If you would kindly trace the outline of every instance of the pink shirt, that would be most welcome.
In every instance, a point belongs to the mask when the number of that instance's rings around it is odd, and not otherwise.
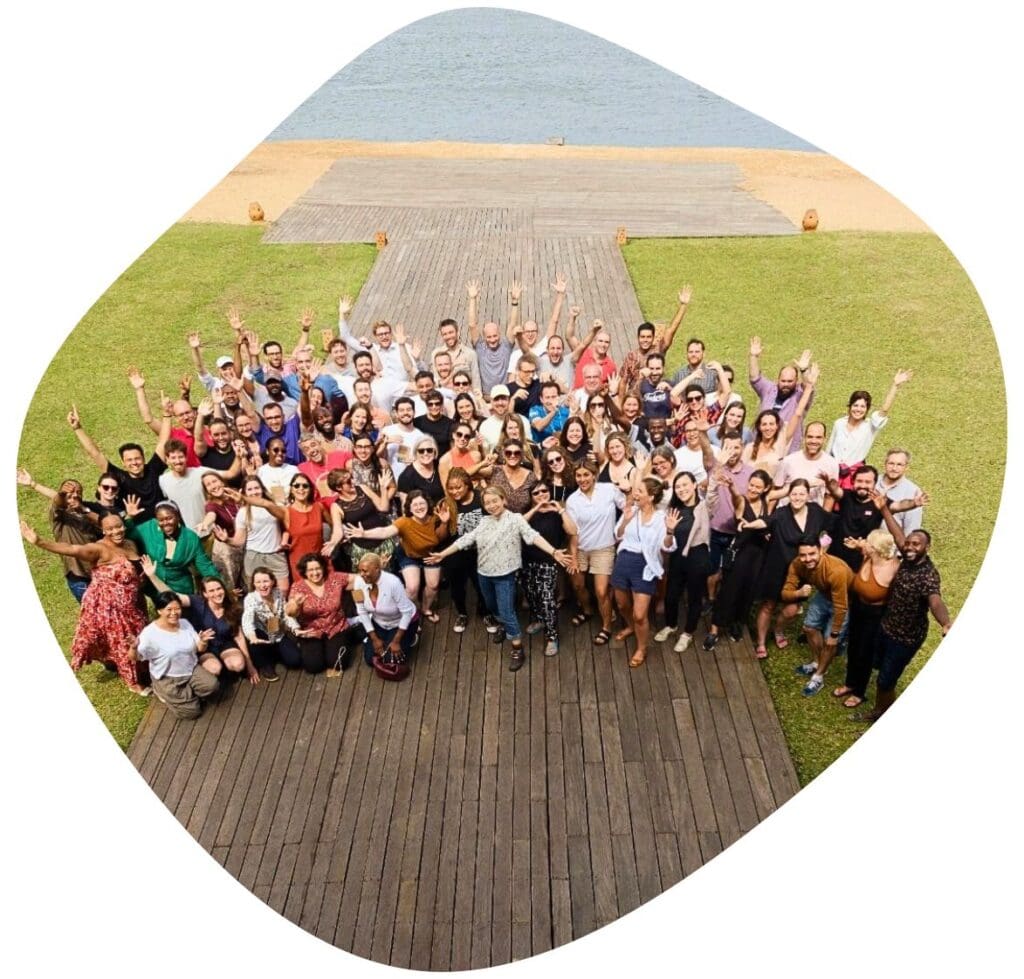
[[[582,372],[584,367],[592,363],[596,363],[592,344],[584,351],[576,365],[575,374],[574,387],[579,388],[583,388],[583,377]],[[612,374],[616,373],[617,368],[614,361],[610,356],[606,356],[602,364],[602,383],[608,380]]]

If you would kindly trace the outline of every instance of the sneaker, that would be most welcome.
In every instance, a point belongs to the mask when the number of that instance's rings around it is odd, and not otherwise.
[[[500,629],[500,624],[496,618],[492,615],[485,615],[483,620],[485,625],[486,631],[490,634],[494,634]]]
[[[729,638],[734,642],[742,641],[743,637],[743,625],[739,623],[733,623],[728,629]]]
[[[673,627],[666,625],[654,635],[654,640],[657,642],[665,642],[671,635],[677,631],[677,627]]]
[[[534,621],[528,625],[526,631],[527,635],[533,636],[542,631],[543,627],[542,623]]]
[[[259,672],[261,679],[267,682],[275,682],[279,680],[279,676],[276,670],[275,666],[268,664],[260,667]]]
[[[506,630],[499,624],[495,630],[488,628],[488,632],[490,632],[492,641],[496,644],[502,644],[506,638]]]
[[[453,632],[458,633],[462,633],[466,631],[468,621],[468,617],[465,615],[457,615],[453,627]]]
[[[525,653],[522,646],[513,646],[510,653],[509,670],[516,673],[524,664],[525,660]]]
[[[557,655],[559,650],[559,644],[557,640],[549,640],[546,645],[544,652],[545,657],[551,657]]]
[[[674,651],[681,653],[686,651],[692,641],[692,636],[684,632],[680,636],[674,647]]]
[[[816,675],[811,677],[811,678],[802,690],[803,696],[812,696],[816,694],[823,688],[824,682],[824,677]]]
[[[816,661],[797,666],[794,670],[795,674],[810,677],[816,673],[817,667]]]
[[[703,641],[702,646],[703,650],[708,651],[712,651],[716,646],[719,640],[719,635],[717,634],[708,633]]]

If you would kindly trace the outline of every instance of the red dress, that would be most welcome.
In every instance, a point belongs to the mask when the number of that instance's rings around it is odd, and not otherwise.
[[[112,663],[125,683],[131,685],[140,684],[138,664],[129,658],[128,651],[148,622],[141,603],[141,577],[129,560],[123,559],[112,563],[96,565],[92,570],[91,581],[82,599],[80,616],[71,648],[73,671],[93,661]]]
[[[309,512],[302,512],[293,507],[289,510],[288,531],[291,542],[289,546],[289,562],[291,579],[294,583],[300,580],[297,567],[298,562],[305,554],[312,553],[319,555],[324,544],[323,533],[323,506],[318,502],[314,502]]]

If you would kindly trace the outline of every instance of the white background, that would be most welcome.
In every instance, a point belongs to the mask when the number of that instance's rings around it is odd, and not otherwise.
[[[153,796],[106,733],[58,652],[21,557],[13,498],[16,434],[37,379],[60,342],[118,274],[327,77],[384,35],[444,6],[420,2],[343,5],[294,1],[286,4],[182,2],[152,8],[129,4],[23,5],[3,13],[5,124],[0,224],[5,309],[8,403],[2,542],[8,555],[6,624],[3,723],[3,961],[9,974],[174,975],[232,970],[250,977],[284,973],[370,975],[384,971],[314,940],[269,910],[218,868]],[[572,966],[602,975],[632,971],[803,976],[965,970],[981,975],[1010,972],[1015,963],[1021,871],[1018,725],[1020,631],[1010,523],[1004,508],[985,567],[956,627],[891,715],[794,801],[692,878],[621,922],[537,961],[514,967],[519,974],[553,975]],[[672,15],[637,0],[598,12],[592,3],[520,3],[612,39],[797,133],[871,176],[924,218],[958,255],[982,296],[1008,365],[1019,359],[1020,163],[1014,141],[1021,115],[1019,33],[995,4],[971,3],[953,17],[934,5],[913,14],[898,3],[680,4]],[[961,465],[971,465],[967,442],[958,439],[953,378],[947,419]],[[962,350],[965,370],[996,371]],[[1019,453],[1007,469],[1009,486],[1019,477]],[[1010,386],[1011,416],[1019,412],[1019,396]]]

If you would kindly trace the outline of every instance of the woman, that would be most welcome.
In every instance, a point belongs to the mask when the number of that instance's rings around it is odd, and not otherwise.
[[[379,556],[367,553],[360,559],[357,576],[353,583],[353,596],[363,635],[364,659],[367,665],[373,665],[375,660],[386,662],[395,667],[406,663],[419,639],[419,618],[416,613],[416,607],[406,593],[401,581],[394,575],[384,571]]]
[[[71,667],[76,671],[86,664],[95,661],[111,665],[132,692],[143,695],[148,692],[131,653],[136,638],[146,625],[146,617],[140,591],[139,553],[132,541],[128,540],[122,518],[112,515],[103,518],[100,525],[102,536],[98,541],[86,544],[71,544],[45,541],[22,519],[20,532],[27,542],[52,553],[75,558],[91,570],[91,581],[82,598],[80,614],[71,648]]]
[[[527,635],[533,635],[543,630],[546,638],[545,657],[558,654],[559,642],[557,621],[558,613],[556,594],[558,567],[554,559],[537,546],[525,545],[523,549],[524,566],[519,573],[519,579],[527,598],[531,619],[527,629]],[[545,483],[537,482],[531,489],[531,508],[524,516],[530,527],[557,550],[563,550],[568,539],[576,535],[577,528],[563,505],[551,499],[551,491]]]
[[[765,409],[759,413],[755,422],[753,440],[743,448],[742,460],[756,469],[764,469],[773,478],[780,461],[787,455],[794,435],[799,430],[819,376],[818,364],[812,364],[805,375],[802,393],[794,413],[784,427],[779,412],[774,409]]]
[[[637,467],[632,460],[632,447],[627,436],[621,432],[613,432],[606,437],[604,449],[608,460],[601,469],[597,478],[600,483],[611,483],[617,487],[625,494],[631,493],[638,475]]]
[[[116,515],[123,518],[125,514],[123,503],[119,499],[121,488],[120,482],[117,476],[109,473],[104,473],[98,478],[95,495],[97,502],[87,502],[83,504],[85,509],[94,514],[100,519],[104,516],[111,515]]]
[[[209,638],[206,649],[199,657],[199,664],[218,678],[224,669],[237,674],[244,671],[253,685],[258,684],[263,671],[257,671],[250,656],[246,639],[242,632],[242,609],[233,595],[217,577],[203,578],[200,594],[176,594],[186,617],[198,634],[207,634]],[[158,575],[155,562],[147,555],[142,558],[143,571],[158,594],[171,591]],[[273,673],[273,668],[268,666],[269,673]]]
[[[205,517],[197,529],[201,538],[213,533],[214,540],[210,557],[220,574],[221,580],[229,584],[232,589],[241,594],[244,551],[232,542],[236,531],[235,522],[240,505],[225,494],[226,485],[221,476],[213,472],[206,472],[201,480],[205,501]]]
[[[598,460],[602,461],[606,458],[605,445],[607,437],[616,430],[609,413],[607,400],[611,395],[597,394],[588,399],[587,404],[582,416],[586,431],[594,453]]]
[[[328,677],[338,677],[345,669],[345,650],[363,641],[362,629],[349,626],[342,604],[344,591],[352,589],[354,578],[346,573],[331,571],[325,558],[320,553],[306,553],[297,563],[298,578],[293,585],[285,605],[285,614],[297,620],[300,628],[294,632],[298,642],[301,664],[306,671],[314,674],[325,672]]]
[[[298,621],[285,612],[285,597],[277,586],[276,577],[271,569],[259,567],[254,570],[251,580],[251,591],[244,597],[241,626],[254,661],[259,663],[260,677],[274,683],[279,678],[273,664],[278,658],[286,668],[300,668],[302,664],[301,652],[294,636],[301,628]]]
[[[314,498],[315,490],[313,483],[305,474],[297,471],[290,482],[286,507],[280,506],[261,495],[249,496],[226,491],[240,503],[244,503],[248,508],[256,507],[267,510],[285,529],[288,535],[287,553],[290,578],[294,581],[298,576],[297,564],[301,557],[312,552],[331,554],[342,538],[341,524],[333,521],[331,511]],[[324,535],[325,528],[331,531],[330,539],[325,544]]]
[[[732,498],[737,524],[737,533],[729,550],[730,557],[722,561],[731,565],[724,570],[723,578],[712,609],[712,622],[703,644],[705,651],[711,651],[718,642],[721,629],[727,627],[731,640],[741,640],[753,599],[754,590],[768,546],[766,524],[770,509],[768,494],[772,485],[771,476],[764,470],[757,470],[750,475],[745,495],[738,494],[728,471],[719,467],[712,478],[723,483]],[[755,529],[751,524],[760,524]]]
[[[737,432],[741,433],[744,446],[748,445],[753,439],[753,434],[745,424],[747,410],[745,404],[741,401],[735,401],[722,412],[719,423],[707,431],[708,438],[714,448],[721,448],[722,438],[727,432]]]
[[[680,514],[670,511],[666,514],[657,508],[665,489],[657,478],[648,477],[638,481],[631,497],[626,503],[615,533],[618,549],[611,578],[617,606],[626,624],[615,636],[616,641],[623,641],[631,635],[636,637],[636,649],[629,661],[630,668],[637,668],[645,662],[650,629],[648,617],[651,601],[657,590],[658,582],[663,575],[662,552],[671,553],[677,548],[674,533]]]
[[[331,507],[331,521],[333,526],[360,525],[372,529],[388,525],[391,519],[385,502],[379,495],[375,501],[362,489],[356,486],[351,472],[346,469],[334,469],[328,475],[328,487],[335,495]],[[342,529],[342,539],[334,547],[330,556],[335,571],[353,571],[364,553],[377,553],[385,564],[389,563],[394,552],[394,540],[375,541],[363,538],[346,538]]]
[[[147,663],[152,677],[153,691],[174,717],[194,720],[200,715],[204,701],[219,691],[219,679],[199,662],[199,657],[204,655],[213,636],[209,630],[198,634],[188,621],[182,619],[182,605],[174,591],[162,591],[153,598],[158,618],[142,629],[130,653],[132,659]]]
[[[849,589],[849,627],[845,683],[833,691],[833,697],[844,698],[842,706],[853,709],[864,703],[872,669],[880,625],[893,579],[900,565],[899,553],[892,535],[884,529],[878,528],[870,533],[866,539],[845,538],[844,544],[851,550],[861,550],[864,560]]]
[[[657,447],[652,451],[647,463],[645,478],[654,478],[660,482],[663,489],[661,509],[667,509],[668,501],[667,494],[673,484],[676,472],[677,458],[670,445],[665,444]]]
[[[569,496],[566,502],[567,511],[577,529],[576,539],[572,541],[570,550],[573,560],[571,582],[577,598],[578,610],[571,620],[574,627],[584,625],[591,617],[593,612],[584,574],[593,575],[594,590],[601,619],[601,630],[593,640],[594,645],[604,645],[610,642],[613,612],[610,582],[615,556],[615,530],[618,513],[625,501],[622,493],[612,484],[597,482],[595,465],[587,460],[576,469],[577,490]]]
[[[250,579],[257,566],[271,568],[275,575],[278,588],[287,595],[289,584],[289,568],[287,558],[283,552],[284,538],[282,527],[277,518],[267,507],[253,506],[251,501],[239,506],[235,519],[235,533],[229,542],[243,550],[243,576]],[[249,501],[258,498],[270,504],[265,488],[257,476],[249,476],[244,480],[241,494],[234,494],[229,488],[226,492],[230,498],[234,495],[234,502]]]
[[[492,636],[493,641],[500,644],[507,636],[512,642],[509,669],[514,672],[521,668],[525,660],[520,629],[515,609],[516,575],[522,565],[522,543],[537,545],[544,553],[554,556],[557,562],[567,568],[571,561],[565,551],[558,551],[529,526],[522,515],[507,510],[505,492],[497,486],[490,486],[483,493],[483,505],[487,514],[477,526],[444,550],[426,557],[425,564],[436,565],[456,551],[476,547],[478,558],[478,573],[483,594],[489,608],[494,609],[501,626]]]
[[[355,487],[361,489],[374,504],[384,512],[390,512],[393,499],[397,489],[392,471],[389,465],[379,457],[375,450],[373,441],[367,435],[359,435],[353,441],[353,458],[348,462]]]
[[[178,507],[171,501],[162,501],[154,507],[155,518],[136,526],[133,521],[140,511],[138,499],[131,497],[126,499],[126,508],[129,516],[125,523],[128,535],[142,553],[148,554],[155,562],[158,575],[171,591],[186,593],[194,591],[194,574],[200,578],[217,577],[217,569],[206,555],[198,535],[183,525]],[[145,591],[152,597],[157,593],[148,584]]]
[[[524,452],[523,445],[515,440],[506,442],[501,451],[502,465],[496,467],[490,479],[490,485],[501,489],[504,495],[506,508],[513,512],[523,514],[530,508],[530,492],[537,479],[532,470],[523,466]]]
[[[425,558],[449,536],[450,511],[447,502],[443,500],[435,508],[422,491],[414,490],[407,495],[403,515],[384,527],[368,529],[360,525],[345,525],[344,532],[349,536],[374,540],[384,540],[394,537],[399,539],[400,547],[396,552],[398,567],[404,581],[410,600],[417,603],[422,578],[423,590],[421,609],[422,616],[436,625],[440,618],[432,608],[440,586],[440,568],[424,567]]]
[[[266,445],[266,462],[257,469],[257,474],[272,501],[280,505],[287,501],[290,483],[298,471],[297,467],[286,462],[285,457],[286,449],[284,441],[279,438],[271,438]]]
[[[444,497],[444,491],[437,465],[438,449],[435,439],[430,436],[424,436],[415,443],[413,462],[404,468],[399,477],[397,485],[399,496],[403,505],[411,491],[419,491],[425,495],[433,507]]]
[[[487,611],[481,592],[476,569],[476,551],[472,550],[457,550],[444,562],[444,571],[450,584],[452,601],[457,612],[452,632],[463,633],[468,625],[467,585],[471,584],[476,592],[478,616],[487,616]],[[453,541],[475,529],[485,515],[479,495],[473,486],[470,474],[459,468],[453,468],[449,473],[446,485],[448,506],[450,516],[449,529]]]
[[[511,443],[517,443],[522,449],[522,466],[533,471],[535,476],[539,476],[539,464],[535,458],[532,441],[528,431],[527,423],[522,416],[513,412],[507,415],[497,445],[496,452],[498,459],[502,459],[505,445]]]
[[[758,582],[755,588],[755,600],[759,602],[756,623],[756,655],[759,660],[767,657],[766,641],[769,624],[779,603],[781,590],[790,564],[796,556],[798,540],[805,534],[817,537],[826,530],[829,522],[828,515],[820,505],[809,501],[810,485],[806,479],[796,478],[789,485],[789,506],[777,506],[765,522],[759,520],[747,525],[752,528],[766,527],[770,535],[769,543]],[[790,603],[783,606],[776,617],[774,632],[775,644],[778,649],[785,649],[789,644],[783,632],[785,624],[798,614],[798,605]]]
[[[676,546],[669,557],[665,603],[665,625],[653,638],[658,642],[664,642],[676,631],[682,599],[685,593],[687,608],[683,629],[674,647],[675,652],[685,652],[691,643],[697,627],[707,589],[707,581],[710,571],[710,514],[716,506],[718,485],[713,483],[705,500],[699,498],[695,476],[688,472],[676,474],[668,511],[678,516],[674,529]]]
[[[442,456],[438,464],[440,478],[446,486],[451,472],[457,468],[463,470],[475,482],[489,476],[491,460],[484,455],[481,442],[472,427],[462,422],[457,422],[453,424],[452,445],[449,451]]]
[[[566,455],[560,448],[556,447],[544,451],[541,460],[541,478],[550,488],[553,501],[563,503],[576,489],[575,468],[570,464]]]
[[[596,461],[596,456],[593,451],[582,417],[575,415],[568,418],[559,436],[559,444],[564,454],[573,465],[577,465],[586,460]]]
[[[373,425],[370,410],[364,405],[356,404],[348,414],[343,434],[353,445],[358,437],[365,436],[369,438],[372,444],[376,445],[380,433]]]
[[[454,400],[455,420],[469,426],[476,433],[483,418],[478,412],[476,401],[470,393],[458,393]]]
[[[853,479],[860,467],[864,464],[879,431],[887,424],[891,408],[902,385],[911,379],[913,372],[909,370],[900,370],[896,374],[883,406],[874,413],[870,413],[872,401],[870,393],[864,390],[853,391],[848,401],[847,415],[835,421],[825,448],[826,453],[833,456],[839,463],[839,483],[844,490],[852,490]]]

